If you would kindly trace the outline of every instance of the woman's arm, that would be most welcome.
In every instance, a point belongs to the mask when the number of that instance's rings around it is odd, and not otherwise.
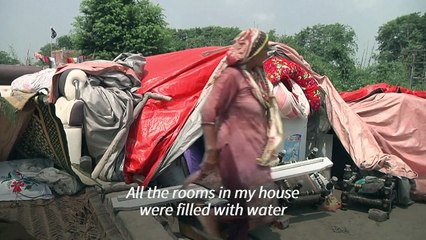
[[[204,124],[202,125],[205,145],[205,151],[203,159],[201,166],[201,175],[203,176],[208,175],[211,170],[218,164],[218,152],[219,150],[217,146],[217,133],[216,126],[211,124]]]
[[[218,124],[217,120],[220,118],[225,118],[230,106],[238,92],[238,81],[243,80],[238,78],[242,74],[236,69],[226,69],[214,84],[210,94],[206,100],[201,111],[203,135],[204,135],[205,151],[204,157],[201,168],[202,174],[207,174],[218,162],[218,145],[217,140]]]

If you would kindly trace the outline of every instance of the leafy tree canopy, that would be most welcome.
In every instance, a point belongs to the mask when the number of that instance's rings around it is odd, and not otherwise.
[[[375,57],[378,63],[376,70],[378,76],[381,76],[383,81],[393,84],[415,89],[425,89],[426,85],[425,73],[426,69],[424,63],[426,59],[426,14],[416,13],[410,14],[398,17],[390,21],[379,27],[377,39],[378,44],[378,53]]]
[[[278,35],[274,35],[274,39],[279,42],[285,43],[294,48],[309,62],[314,70],[320,74],[327,75],[333,82],[337,89],[342,90],[353,89],[357,86],[354,82],[353,75],[355,71],[355,53],[357,49],[356,39],[356,35],[354,31],[351,27],[337,23],[327,25],[319,24],[304,29],[292,36]]]
[[[181,29],[170,29],[171,35],[171,50],[175,51],[180,50],[191,48],[201,47],[208,46],[224,46],[232,44],[233,40],[241,31],[239,28],[233,27],[208,26],[208,27],[199,28]]]
[[[0,50],[0,64],[20,64],[20,61],[17,59],[16,54],[12,53],[10,53],[3,51]]]
[[[379,52],[378,57],[378,61],[391,61],[404,58],[404,55],[413,50],[426,50],[426,14],[421,15],[420,13],[413,13],[402,16],[388,22],[380,27],[376,39],[378,43],[378,48]]]
[[[74,43],[71,35],[65,35],[57,38],[56,43],[60,49],[64,49],[71,50],[75,49],[75,45]]]
[[[109,59],[113,58],[122,52],[139,52],[145,55],[151,55],[165,52],[167,49],[165,42],[167,38],[167,31],[162,8],[157,5],[152,4],[149,0],[143,0],[139,1],[133,0],[83,0],[80,6],[82,16],[77,16],[74,25],[75,29],[75,43],[86,55],[95,54],[95,58]]]

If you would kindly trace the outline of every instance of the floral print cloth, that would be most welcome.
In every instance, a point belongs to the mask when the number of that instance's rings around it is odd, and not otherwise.
[[[0,201],[28,200],[39,199],[48,199],[53,197],[52,193],[47,184],[38,181],[35,177],[39,171],[51,165],[48,160],[42,159],[28,159],[26,160],[22,160],[4,161],[0,162]]]
[[[302,67],[288,59],[280,57],[274,56],[265,61],[264,66],[264,70],[268,79],[274,86],[281,82],[286,86],[290,92],[292,88],[292,84],[290,80],[292,80],[301,87],[303,91],[309,102],[310,107],[314,110],[318,110],[320,106],[320,96],[319,87],[318,83],[314,77]]]

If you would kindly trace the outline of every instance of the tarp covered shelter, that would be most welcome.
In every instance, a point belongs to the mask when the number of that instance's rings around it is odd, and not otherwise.
[[[426,104],[426,91],[414,91],[400,87],[382,83],[368,86],[352,92],[340,94],[350,107],[367,125],[381,149],[385,152],[396,156],[401,159],[418,174],[416,181],[416,189],[414,197],[417,198],[425,199],[426,185],[426,143],[426,111],[424,111]]]
[[[169,165],[174,159],[170,157],[166,157],[178,135],[185,135],[181,131],[191,115],[197,115],[196,108],[202,101],[217,69],[223,67],[221,64],[226,52],[226,48],[214,47],[206,47],[147,57],[146,71],[139,93],[152,92],[172,97],[172,101],[168,102],[155,100],[149,100],[138,118],[133,125],[128,140],[126,150],[126,159],[124,170],[127,181],[132,181],[135,174],[144,176],[143,184],[145,185],[160,171]],[[416,109],[410,112],[417,115],[410,117],[402,112],[388,115],[393,119],[385,118],[381,121],[379,116],[375,121],[379,123],[395,127],[395,136],[407,134],[400,131],[417,129],[415,135],[411,134],[412,140],[402,139],[403,144],[398,148],[392,149],[396,143],[391,138],[379,137],[372,120],[367,119],[364,112],[353,103],[347,103],[336,90],[327,76],[323,76],[312,70],[308,62],[292,48],[284,44],[271,42],[270,46],[285,54],[289,59],[302,66],[316,78],[325,94],[325,102],[327,113],[327,117],[334,131],[356,165],[361,169],[370,171],[374,170],[400,177],[405,177],[411,179],[418,178],[417,194],[425,196],[426,190],[422,182],[426,177],[424,169],[425,150],[421,143],[425,141],[425,132],[424,111],[425,107],[424,91],[418,91],[414,94],[399,100],[398,104],[394,106],[393,111],[402,111],[405,100],[413,98],[417,105],[411,105]],[[380,110],[386,107],[377,103],[371,103],[371,105],[377,104],[375,114],[382,117]],[[411,146],[418,150],[414,152],[407,147],[411,141],[417,141],[417,145]],[[412,126],[406,122],[409,118],[420,120]],[[186,125],[190,125],[201,128],[196,120]],[[416,157],[408,156],[405,152],[415,153]],[[192,136],[200,136],[199,131]],[[346,95],[346,100],[350,99],[350,95]],[[395,119],[396,124],[390,122]]]

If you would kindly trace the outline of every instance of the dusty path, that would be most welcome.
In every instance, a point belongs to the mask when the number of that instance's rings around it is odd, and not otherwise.
[[[332,240],[415,240],[426,239],[426,226],[424,221],[426,213],[426,203],[422,203],[418,202],[406,208],[396,207],[391,211],[389,219],[383,222],[376,222],[368,218],[368,211],[369,207],[361,205],[355,206],[352,205],[347,211],[339,210],[332,212],[323,211],[320,209],[313,209],[308,206],[299,209],[289,210],[286,215],[290,218],[290,227],[284,230],[269,228],[263,229],[253,234],[256,240],[259,239],[278,240],[282,239],[303,240],[310,239],[321,240],[323,239]],[[335,196],[339,198],[338,192],[337,190]]]
[[[48,200],[23,201],[17,202],[0,202],[0,239],[8,240],[11,239],[100,239],[101,233],[98,226],[96,216],[89,204],[89,198],[98,193],[93,189],[87,189],[74,196],[63,196]]]

